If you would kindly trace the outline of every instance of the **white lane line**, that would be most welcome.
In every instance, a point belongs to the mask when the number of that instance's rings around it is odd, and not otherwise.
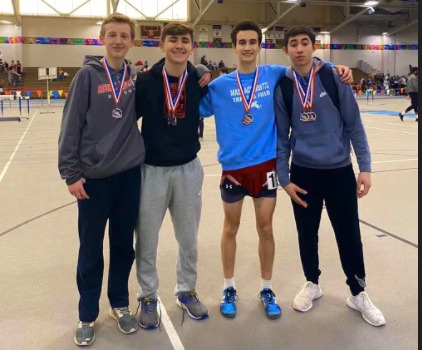
[[[212,177],[221,176],[221,172],[217,174],[210,174],[203,176],[206,177]]]
[[[401,133],[414,135],[418,135],[418,133],[407,132],[403,131],[399,131],[390,129],[386,129],[374,127],[367,126],[364,128],[369,129],[373,129],[385,131],[396,132]]]
[[[160,301],[161,317],[161,321],[165,328],[171,343],[173,346],[174,350],[185,350],[185,349],[174,327],[160,298],[158,297],[159,303]]]
[[[33,116],[31,120],[23,134],[20,139],[12,154],[4,168],[0,175],[0,183],[1,183],[3,179],[17,152],[30,127],[32,124],[38,111],[38,109]]]
[[[387,160],[383,161],[371,162],[372,164],[389,163],[399,162],[414,161],[418,161],[418,158],[411,158],[413,159],[408,159],[392,160]]]
[[[396,126],[400,125],[406,127],[413,128],[417,126],[418,124],[416,123],[415,122],[413,127],[411,124],[403,124],[403,122],[394,123],[388,122],[384,122],[384,124],[394,125]]]

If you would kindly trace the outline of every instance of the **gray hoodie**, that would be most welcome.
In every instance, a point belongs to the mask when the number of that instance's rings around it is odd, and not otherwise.
[[[371,172],[371,158],[369,146],[357,103],[350,86],[341,82],[335,69],[333,70],[338,92],[340,110],[337,109],[323,86],[318,73],[315,77],[315,87],[313,109],[316,115],[316,120],[312,122],[304,122],[299,119],[302,109],[297,92],[294,90],[292,108],[292,119],[288,115],[280,88],[276,88],[275,107],[277,130],[277,173],[281,186],[284,187],[290,183],[288,161],[292,152],[292,162],[299,166],[316,169],[334,169],[347,166],[351,163],[351,142],[356,155],[360,172]],[[286,71],[286,77],[293,79],[292,67]],[[316,66],[326,64],[321,60],[313,59]],[[291,133],[289,138],[290,129]]]
[[[122,118],[117,118],[112,112],[116,106],[112,94],[112,90],[103,66],[100,60],[103,57],[86,56],[83,67],[76,74],[71,84],[68,97],[64,107],[59,142],[59,159],[58,163],[60,175],[69,184],[75,183],[82,177],[97,179],[111,176],[140,165],[144,161],[145,152],[143,140],[137,125],[135,107],[135,85],[137,74],[135,68],[128,66],[124,85],[118,108],[122,109]],[[121,72],[110,70],[114,80],[121,79]]]
[[[418,79],[416,75],[412,73],[409,77],[407,84],[407,92],[418,92]]]

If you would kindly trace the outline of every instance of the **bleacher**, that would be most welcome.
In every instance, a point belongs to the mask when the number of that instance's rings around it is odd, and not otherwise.
[[[363,71],[358,68],[351,68],[352,70],[354,83],[355,82],[359,83],[362,77],[363,78],[364,78],[366,82],[368,80],[370,75],[367,73]]]
[[[22,95],[26,95],[29,90],[31,99],[43,98],[47,98],[46,84],[46,80],[38,80],[38,67],[25,67],[25,68],[21,81],[17,86],[9,85],[7,73],[4,71],[0,73],[0,85],[6,93],[12,93],[16,91],[22,91]],[[61,80],[49,80],[49,90],[55,92],[61,91],[62,92],[58,98],[65,98],[69,89],[71,81],[76,73],[81,67],[62,67],[62,69],[70,75]],[[363,78],[368,81],[370,74],[358,68],[352,68],[354,80],[355,82],[359,82]],[[218,70],[214,71],[211,71],[212,76],[212,80],[218,77]],[[233,68],[229,68],[230,72],[234,70]]]
[[[6,94],[13,94],[17,91],[21,91],[21,94],[27,96],[29,95],[31,99],[43,98],[47,98],[47,84],[46,80],[38,80],[38,67],[25,67],[22,75],[19,81],[17,81],[16,85],[9,83],[7,72],[0,72],[0,85]],[[63,71],[68,73],[69,75],[64,77],[62,80],[55,79],[49,81],[49,85],[50,95],[54,98],[66,98],[72,79],[80,67],[62,67]]]

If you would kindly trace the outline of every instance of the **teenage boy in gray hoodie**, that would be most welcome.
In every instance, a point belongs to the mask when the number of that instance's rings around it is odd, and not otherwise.
[[[108,296],[111,306],[110,315],[117,320],[119,331],[126,334],[135,332],[138,328],[138,322],[129,310],[128,279],[134,258],[133,235],[138,213],[141,181],[140,165],[143,163],[145,152],[143,139],[138,128],[135,110],[135,84],[137,72],[125,62],[125,56],[132,44],[135,36],[134,23],[126,16],[115,13],[105,19],[101,27],[100,40],[105,48],[105,57],[86,56],[83,67],[76,74],[71,84],[68,98],[65,104],[59,140],[59,169],[61,176],[66,182],[69,193],[77,198],[78,206],[78,224],[80,245],[77,269],[77,283],[80,295],[79,306],[79,321],[74,340],[77,345],[84,346],[92,344],[95,340],[94,323],[98,316],[104,265],[103,250],[104,229],[109,221],[110,263],[108,278]]]
[[[292,66],[286,72],[285,83],[281,82],[276,90],[275,103],[277,130],[277,170],[279,182],[292,199],[295,218],[298,232],[300,253],[305,276],[307,281],[293,302],[293,307],[299,311],[306,312],[312,308],[313,300],[323,296],[319,284],[318,231],[324,201],[336,236],[341,262],[352,294],[347,299],[347,304],[350,308],[360,311],[364,319],[373,326],[383,326],[386,322],[381,311],[373,305],[365,291],[365,272],[359,224],[357,198],[363,198],[368,192],[371,185],[371,157],[368,143],[357,103],[349,86],[341,83],[335,70],[325,67],[325,63],[312,58],[315,49],[315,35],[309,28],[295,27],[286,34],[284,52],[291,58]],[[350,143],[352,143],[358,161],[360,172],[356,181],[350,158]],[[292,161],[289,178],[289,154],[292,153]],[[327,83],[327,74],[331,74],[331,85]],[[324,74],[325,69],[331,70]]]

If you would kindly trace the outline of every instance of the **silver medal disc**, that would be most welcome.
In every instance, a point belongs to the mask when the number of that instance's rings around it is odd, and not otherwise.
[[[112,117],[116,119],[121,119],[123,115],[122,116],[122,111],[121,109],[116,107],[112,111]]]
[[[249,125],[253,123],[253,116],[251,114],[247,114],[243,117],[242,122],[245,125]]]

